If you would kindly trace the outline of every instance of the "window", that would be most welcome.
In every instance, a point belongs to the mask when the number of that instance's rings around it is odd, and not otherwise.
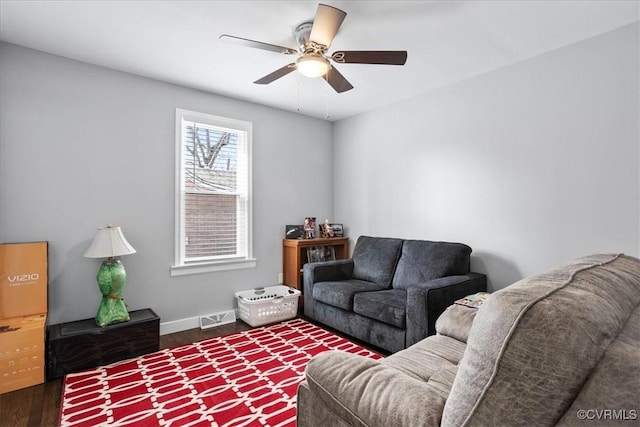
[[[184,110],[176,109],[176,193],[175,264],[171,270],[172,275],[178,275],[250,267],[254,267],[256,263],[252,256],[251,223],[251,149],[252,123]]]

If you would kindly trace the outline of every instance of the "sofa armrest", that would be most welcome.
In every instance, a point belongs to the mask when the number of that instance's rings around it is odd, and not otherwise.
[[[479,308],[468,307],[454,303],[447,308],[445,310],[438,318],[435,325],[436,331],[439,334],[450,337],[462,342],[466,343],[474,320]]]
[[[308,263],[303,266],[303,291],[304,315],[315,320],[313,305],[313,285],[318,282],[347,280],[352,278],[354,264],[352,259],[343,259],[339,260],[314,263]]]
[[[446,399],[444,394],[424,381],[366,357],[338,351],[329,351],[320,354],[311,359],[306,369],[306,383],[301,384],[301,389],[308,386],[308,391],[314,397],[303,399],[304,405],[298,405],[298,427],[336,425],[336,419],[343,421],[340,425],[373,426],[439,426]],[[324,413],[327,419],[318,419],[318,415],[323,413],[308,406],[320,405],[324,407]],[[307,416],[311,413],[316,416]]]
[[[307,278],[313,283],[328,281],[338,281],[351,279],[353,274],[354,263],[352,259],[343,259],[339,260],[313,263],[308,263],[303,266],[303,272],[305,283]]]
[[[412,345],[429,335],[435,334],[435,324],[437,319],[445,310],[457,300],[474,293],[486,291],[486,275],[478,273],[470,273],[465,275],[449,276],[414,285],[407,288],[407,309],[406,315],[407,327],[406,346]]]

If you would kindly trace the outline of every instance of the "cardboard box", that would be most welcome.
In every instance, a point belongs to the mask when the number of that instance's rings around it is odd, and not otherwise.
[[[0,394],[39,384],[44,383],[45,373],[45,337],[46,315],[42,315],[19,317],[0,320]]]
[[[48,242],[36,242],[34,243],[18,243],[0,244],[0,319],[43,314],[47,313],[48,261]]]
[[[0,244],[0,394],[43,383],[45,376],[45,332],[47,315],[48,263],[48,242],[36,242],[34,243],[20,243]]]

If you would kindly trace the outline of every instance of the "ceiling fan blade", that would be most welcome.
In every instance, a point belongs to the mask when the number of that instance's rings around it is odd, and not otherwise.
[[[248,47],[256,48],[269,51],[285,54],[300,54],[297,50],[290,48],[271,44],[252,40],[234,36],[224,34],[218,37],[220,40]]]
[[[313,42],[329,47],[342,23],[346,16],[346,12],[331,6],[319,4],[317,10],[313,23],[312,29],[309,38]]]
[[[341,93],[353,89],[353,86],[347,81],[345,77],[340,74],[335,67],[331,67],[327,73],[324,77],[327,82],[331,85],[336,92]]]
[[[292,72],[296,69],[295,63],[291,63],[284,66],[254,82],[256,84],[268,84]]]
[[[371,64],[396,65],[404,65],[407,58],[407,51],[337,51],[332,54],[331,58],[338,63],[348,63]]]

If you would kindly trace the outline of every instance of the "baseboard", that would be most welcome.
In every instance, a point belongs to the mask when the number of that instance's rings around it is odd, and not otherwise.
[[[194,317],[186,318],[173,321],[163,322],[160,323],[160,335],[165,335],[183,331],[191,329],[200,329],[200,316],[196,316]],[[238,315],[239,314],[237,309],[235,309],[236,318],[239,318]]]

